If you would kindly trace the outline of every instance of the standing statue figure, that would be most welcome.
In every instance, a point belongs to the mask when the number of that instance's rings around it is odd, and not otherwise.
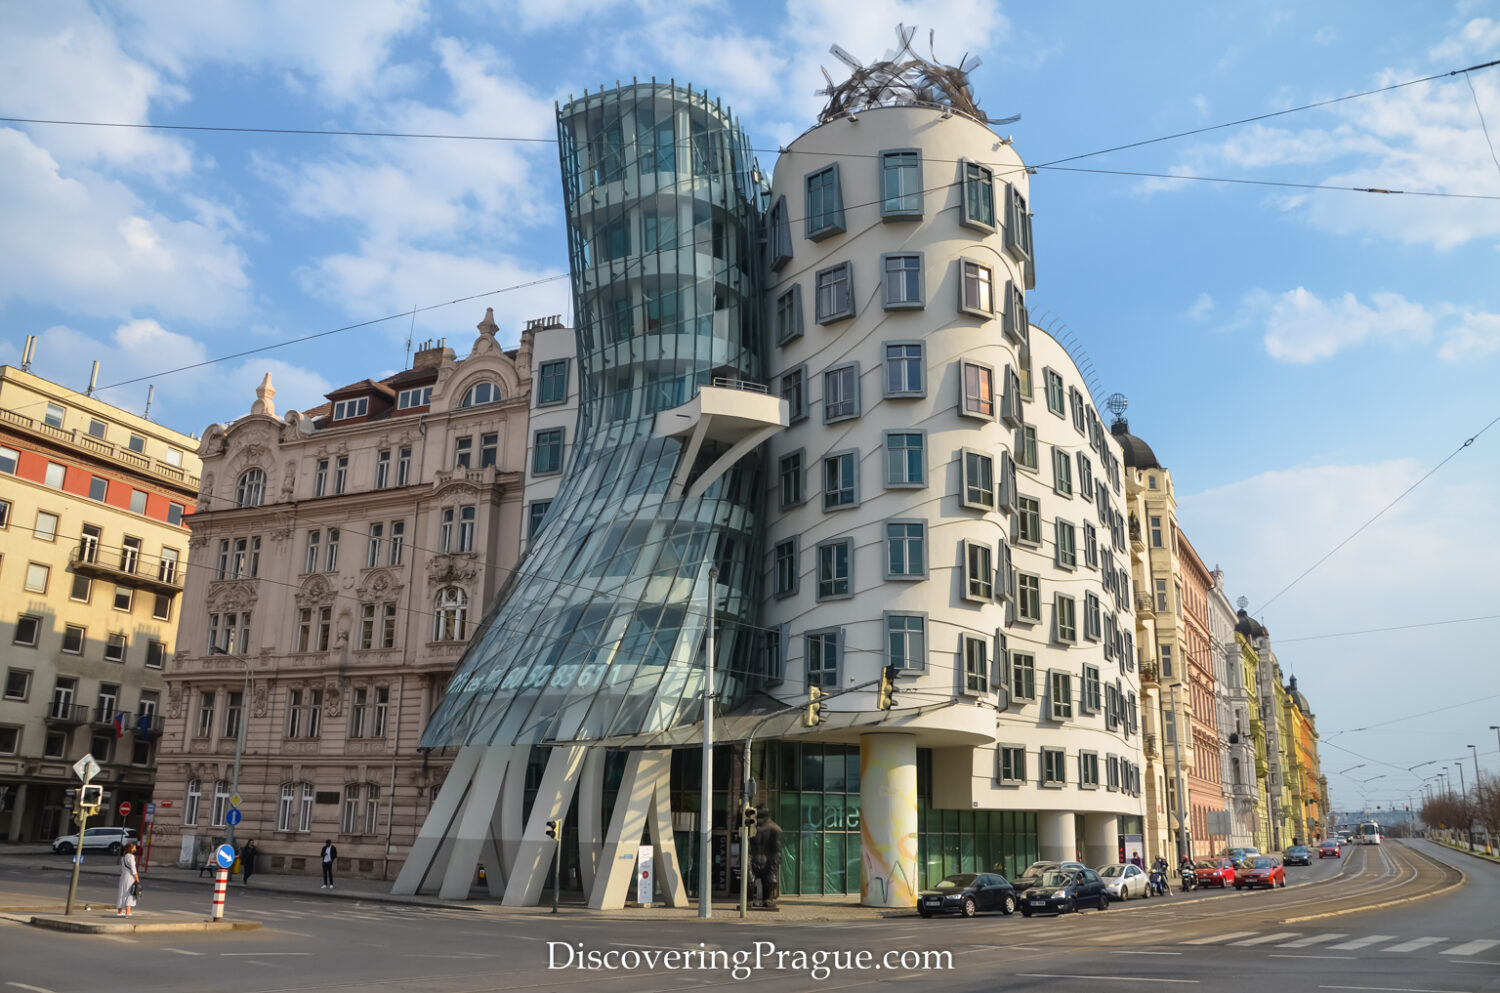
[[[757,892],[756,904],[769,909],[776,909],[779,896],[779,879],[781,868],[781,842],[782,830],[772,819],[766,805],[757,806],[757,828],[751,839],[750,868]]]

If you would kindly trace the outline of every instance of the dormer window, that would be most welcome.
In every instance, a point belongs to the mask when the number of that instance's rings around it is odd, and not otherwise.
[[[403,390],[398,394],[397,409],[407,409],[412,407],[429,405],[433,387],[429,386]]]
[[[465,408],[498,402],[502,399],[500,388],[497,384],[490,382],[480,382],[469,388],[463,396],[460,407]]]
[[[336,421],[349,418],[365,416],[368,411],[368,397],[359,397],[351,399],[338,401],[334,404],[332,420]]]

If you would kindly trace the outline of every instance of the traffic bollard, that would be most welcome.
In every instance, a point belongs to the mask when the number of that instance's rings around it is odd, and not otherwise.
[[[212,920],[217,921],[223,918],[229,870],[217,867],[214,871],[214,878]]]

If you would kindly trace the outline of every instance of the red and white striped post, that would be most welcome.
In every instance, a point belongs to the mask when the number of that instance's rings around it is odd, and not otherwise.
[[[223,918],[229,870],[217,867],[214,871],[214,878],[212,920],[217,921]]]

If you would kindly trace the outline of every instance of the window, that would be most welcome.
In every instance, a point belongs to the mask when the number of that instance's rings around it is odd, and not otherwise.
[[[785,197],[778,198],[771,208],[767,222],[767,267],[774,272],[779,271],[792,257],[792,246],[790,234],[790,225]]]
[[[476,508],[473,504],[459,507],[459,522],[457,551],[461,553],[474,551],[474,547],[476,524]]]
[[[993,461],[990,456],[967,449],[961,451],[962,463],[962,504],[967,507],[983,510],[992,510],[995,506],[995,495],[993,473]]]
[[[65,412],[65,408],[53,403],[47,403],[45,408],[44,417],[44,423],[48,426],[55,428],[62,428],[64,422]]]
[[[307,542],[304,563],[304,573],[312,573],[318,571],[320,559],[320,544],[321,532],[317,530],[309,530],[307,537]],[[224,569],[220,568],[220,578],[223,578]]]
[[[469,437],[456,437],[454,441],[454,453],[453,462],[454,468],[470,468],[472,464],[473,439]]]
[[[885,151],[881,156],[881,213],[883,218],[921,218],[923,210],[923,201],[920,152],[915,150]]]
[[[447,587],[438,592],[435,602],[434,631],[434,641],[451,641],[464,640],[466,636],[467,610],[467,596],[464,591],[456,587]]]
[[[4,529],[8,527],[11,510],[11,502],[7,500],[0,500],[0,529]]]
[[[854,303],[852,283],[852,263],[847,262],[818,271],[815,277],[815,318],[818,323],[825,324],[854,316]]]
[[[886,343],[884,365],[885,370],[884,385],[885,398],[925,396],[923,345],[919,342]]]
[[[336,528],[329,528],[327,532],[327,538],[325,558],[325,571],[332,572],[337,570],[340,535],[340,530]]]
[[[70,598],[77,601],[89,602],[91,594],[92,578],[76,574],[73,578],[72,589],[70,593]]]
[[[1006,185],[1006,222],[1004,236],[1005,247],[1016,259],[1029,262],[1032,258],[1032,234],[1031,221],[1025,198],[1014,185]]]
[[[994,572],[993,567],[993,550],[991,546],[966,540],[961,543],[965,572],[965,599],[988,601],[993,599]]]
[[[397,400],[397,409],[402,410],[419,406],[426,406],[430,404],[430,399],[433,387],[431,386],[406,389],[399,392]]]
[[[226,703],[222,736],[226,738],[237,738],[240,732],[244,703],[242,691],[227,691],[226,696]]]
[[[823,459],[823,510],[831,510],[858,506],[857,470],[858,466],[858,454],[855,450],[831,454]]]
[[[17,450],[2,446],[0,446],[0,473],[15,475],[19,458],[19,453]]]
[[[1089,640],[1096,641],[1100,640],[1103,630],[1101,604],[1099,597],[1094,592],[1086,592],[1085,599],[1084,637]]]
[[[14,726],[0,726],[0,755],[14,755],[18,753],[21,737],[21,728]]]
[[[1021,621],[1037,622],[1041,621],[1040,604],[1040,580],[1038,575],[1017,572],[1016,576],[1017,580],[1017,616]]]
[[[1077,565],[1076,544],[1076,527],[1071,523],[1059,519],[1055,523],[1055,563],[1060,569],[1073,570]]]
[[[200,692],[197,722],[195,732],[195,737],[207,737],[211,735],[214,721],[215,701],[215,694],[211,692]]]
[[[1161,518],[1153,515],[1150,519],[1150,534],[1152,547],[1159,548],[1163,547],[1163,535]],[[1161,609],[1165,609],[1165,604],[1163,604]]]
[[[244,508],[261,506],[263,502],[266,482],[265,472],[259,468],[251,468],[242,474],[239,478],[236,490],[236,507]],[[134,491],[133,496],[137,493],[142,491]],[[133,512],[136,507],[132,506]]]
[[[148,640],[147,645],[147,651],[145,664],[147,668],[160,669],[164,667],[166,653],[166,646],[162,641]]]
[[[389,544],[390,548],[388,565],[397,566],[402,564],[404,549],[404,521],[393,521],[390,525],[390,533]]]
[[[565,403],[567,399],[568,387],[569,363],[566,359],[543,362],[539,368],[540,380],[538,392],[537,406],[544,406]]]
[[[1162,713],[1163,729],[1163,737],[1165,742],[1175,744],[1177,740],[1176,725],[1176,715],[1174,711],[1165,709]]]
[[[1091,752],[1080,752],[1079,757],[1080,781],[1080,787],[1084,789],[1097,789],[1099,785],[1099,771],[1098,754]]]
[[[105,477],[97,476],[91,476],[90,481],[89,498],[99,502],[106,502],[108,493],[108,481]]]
[[[1082,690],[1081,709],[1087,713],[1096,713],[1102,708],[1102,694],[1100,672],[1097,666],[1085,664],[1082,670]]]
[[[1161,676],[1164,678],[1171,678],[1174,674],[1173,669],[1172,646],[1169,644],[1160,644]]]
[[[55,540],[57,534],[59,522],[58,516],[52,513],[39,510],[37,513],[33,533],[35,538],[50,542]]]
[[[801,297],[799,284],[794,283],[777,296],[774,315],[776,340],[778,344],[785,344],[802,336],[804,330]]]
[[[66,477],[66,466],[58,463],[49,462],[46,467],[44,481],[46,486],[56,489],[64,489]]]
[[[29,592],[45,594],[50,574],[50,567],[40,563],[28,563],[24,581],[24,589]]]
[[[88,435],[97,439],[103,439],[106,437],[107,423],[94,418],[90,418],[87,430]],[[176,465],[180,465],[180,461],[172,464]]]
[[[396,633],[396,619],[397,609],[395,603],[385,603],[382,608],[382,624],[379,645],[383,650],[395,647]]]
[[[819,241],[845,230],[845,223],[838,163],[833,164],[806,177],[806,208],[805,233],[808,240]]]
[[[1023,425],[1018,432],[1016,448],[1016,460],[1018,465],[1035,471],[1038,467],[1038,447],[1035,427],[1030,425]]]
[[[806,669],[806,682],[809,687],[837,687],[840,665],[840,633],[836,630],[825,631],[809,632],[805,637]]]
[[[1059,721],[1073,719],[1073,704],[1071,695],[1072,677],[1070,673],[1058,670],[1050,670],[1048,676],[1049,700],[1049,715],[1052,720]]]
[[[886,487],[891,488],[913,488],[925,485],[925,435],[920,432],[885,432],[886,462]]]
[[[381,548],[383,542],[384,530],[383,524],[376,523],[371,525],[368,534],[366,568],[374,568],[380,564]]]
[[[198,813],[201,795],[200,781],[196,778],[187,780],[183,814],[183,826],[196,826],[198,822]]]
[[[481,469],[497,465],[498,459],[498,433],[484,433],[480,435],[479,465]]]
[[[964,161],[962,167],[963,214],[961,224],[991,232],[995,229],[995,208],[992,170],[976,163]]]
[[[1071,596],[1058,594],[1055,599],[1054,607],[1055,613],[1055,633],[1058,641],[1069,643],[1077,643],[1076,599]]]
[[[368,397],[359,397],[350,399],[337,401],[334,404],[332,420],[336,421],[349,418],[366,416],[368,412]]]
[[[113,602],[113,609],[120,611],[129,612],[133,606],[133,589],[126,587],[117,585],[115,588]]]
[[[1042,541],[1041,530],[1040,506],[1037,498],[1018,495],[1015,540],[1019,543],[1040,547]]]
[[[534,475],[548,475],[562,472],[563,463],[564,427],[535,431],[532,471]]]
[[[965,361],[962,365],[962,383],[963,393],[961,413],[966,416],[992,420],[995,414],[994,370],[987,366]]]
[[[778,598],[795,594],[798,589],[797,543],[795,539],[789,539],[776,543],[773,553],[775,576],[775,594]]]
[[[1099,553],[1097,531],[1094,525],[1086,521],[1083,525],[1084,541],[1084,551],[1085,565],[1091,568],[1097,568],[1099,564]]]
[[[453,551],[453,531],[455,520],[454,508],[442,508],[440,514],[439,537],[438,544],[440,553],[449,553]]]
[[[104,661],[109,662],[123,664],[125,660],[127,645],[126,635],[117,633],[108,635],[104,651]]]
[[[1158,579],[1154,581],[1155,589],[1156,611],[1162,613],[1166,612],[1168,608],[1167,600],[1166,583],[1165,579]]]
[[[852,596],[852,562],[854,553],[853,538],[844,538],[821,543],[817,547],[817,600],[824,600]]]
[[[882,286],[882,301],[885,309],[918,309],[923,306],[924,298],[922,271],[922,257],[918,254],[887,254],[882,256],[883,279]]]
[[[408,447],[399,449],[396,486],[406,486],[410,480],[410,468],[412,449]]]
[[[1035,656],[1029,653],[1011,652],[1011,693],[1016,700],[1027,701],[1035,699]]]
[[[976,315],[987,319],[994,315],[993,273],[990,268],[976,262],[964,260],[961,264],[960,294],[959,309],[964,312]]]
[[[167,521],[169,525],[180,526],[185,512],[184,505],[174,502],[169,502],[168,507]]]
[[[528,509],[528,521],[527,536],[528,540],[534,538],[539,531],[552,501],[548,500],[538,500],[531,503]]]
[[[926,635],[926,614],[888,613],[884,614],[887,665],[906,670],[918,670],[927,668]]]
[[[1002,744],[997,747],[999,767],[999,779],[1002,784],[1015,785],[1023,784],[1027,779],[1026,764],[1026,752],[1023,746]]]
[[[328,459],[319,459],[316,464],[314,486],[314,496],[321,497],[325,495],[329,468],[330,463]]]
[[[807,417],[808,411],[808,404],[806,386],[806,370],[804,365],[783,373],[780,380],[781,396],[788,402],[789,414],[789,424],[793,424]]]
[[[884,524],[886,553],[885,560],[885,579],[920,579],[926,577],[925,534],[925,523],[918,521],[891,521]]]
[[[834,368],[826,371],[823,376],[823,408],[825,424],[860,416],[859,379],[858,364],[853,364]]]
[[[1067,451],[1060,448],[1053,448],[1052,457],[1054,472],[1054,491],[1061,495],[1071,496],[1073,492],[1072,467],[1072,460]]]
[[[499,402],[502,398],[500,387],[494,382],[482,382],[469,387],[463,395],[460,404],[460,408],[465,408]]]
[[[356,835],[361,834],[368,835],[375,834],[379,827],[379,786],[373,783],[347,784],[344,789],[343,811],[341,821],[341,833]]]
[[[989,647],[986,639],[966,634],[961,636],[964,671],[964,692],[971,694],[980,694],[988,692],[990,683],[988,651]]]
[[[1044,372],[1044,379],[1047,409],[1058,416],[1065,416],[1064,384],[1061,375],[1048,367]]]
[[[1064,749],[1044,747],[1040,749],[1042,767],[1042,779],[1041,783],[1042,787],[1059,788],[1066,784],[1065,755]]]
[[[804,462],[805,456],[802,449],[780,457],[779,462],[779,507],[783,510],[800,505],[805,499],[805,475]]]
[[[26,670],[10,669],[7,672],[4,690],[4,699],[15,700],[26,700],[29,694],[29,688],[31,672]]]
[[[1082,393],[1075,387],[1069,387],[1068,393],[1069,405],[1074,426],[1076,431],[1081,434],[1085,434],[1085,407]]]
[[[643,216],[643,242],[645,252],[673,251],[678,247],[677,236],[677,219],[674,205],[661,210],[648,210]],[[670,158],[672,154],[669,134],[666,153]]]
[[[286,783],[281,787],[278,811],[277,831],[293,833],[310,833],[312,809],[315,793],[312,783]]]

